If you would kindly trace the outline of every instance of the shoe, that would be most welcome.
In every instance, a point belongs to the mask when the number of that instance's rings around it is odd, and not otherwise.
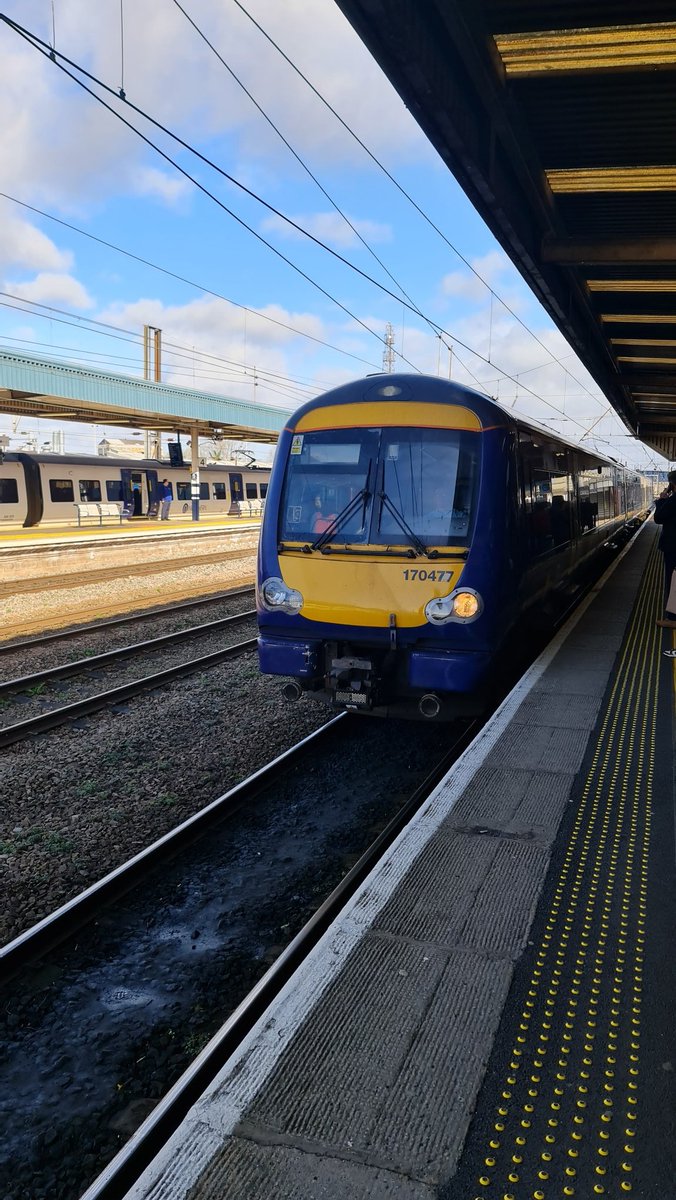
[[[676,629],[676,620],[673,620],[666,618],[656,620],[656,625],[662,628]]]

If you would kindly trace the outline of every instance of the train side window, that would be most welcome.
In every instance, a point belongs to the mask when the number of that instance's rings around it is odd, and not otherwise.
[[[208,482],[200,482],[200,500],[209,500],[210,496],[209,491],[209,486]]]
[[[265,499],[267,495],[268,487],[268,483],[262,483],[259,485],[260,489],[260,498]]]
[[[121,480],[106,480],[106,490],[107,500],[111,502],[123,502],[124,498]]]
[[[177,482],[177,499],[180,501],[189,501],[191,498],[191,487],[190,482]]]
[[[74,492],[72,479],[50,479],[49,482],[51,502],[58,503],[74,502]]]
[[[18,503],[18,489],[16,480],[11,478],[0,478],[0,504]]]
[[[81,502],[97,502],[101,501],[101,483],[97,480],[79,480],[79,493]]]
[[[258,497],[257,485],[254,483],[246,483],[245,487],[246,497],[248,499],[257,499]]]
[[[212,484],[214,499],[224,501],[227,499],[225,482],[216,482]]]
[[[574,515],[571,510],[572,479],[568,472],[567,452],[558,448],[556,443],[550,443],[544,435],[534,435],[522,430],[519,436],[519,448],[522,464],[523,493],[529,550],[531,557],[538,557],[571,541]]]

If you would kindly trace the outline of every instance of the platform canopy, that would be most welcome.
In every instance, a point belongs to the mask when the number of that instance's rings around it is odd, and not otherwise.
[[[676,460],[676,6],[669,0],[336,0],[485,220],[629,428],[656,451]]]
[[[0,349],[0,411],[18,416],[157,430],[161,432],[190,434],[196,428],[199,435],[265,443],[275,443],[290,414],[289,410],[178,387],[25,355],[9,349]]]

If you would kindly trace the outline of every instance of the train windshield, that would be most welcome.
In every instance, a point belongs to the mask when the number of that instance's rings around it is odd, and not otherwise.
[[[454,430],[401,428],[383,430],[380,452],[382,489],[386,500],[377,502],[372,541],[382,543],[401,542],[401,517],[417,538],[425,545],[467,545],[470,537],[478,475],[479,440],[476,433]]]
[[[373,480],[380,432],[371,428],[322,431],[295,435],[292,442],[287,468],[281,513],[280,534],[282,539],[314,541],[329,529],[331,524],[366,487],[369,477]],[[340,526],[341,541],[366,542],[371,504],[366,503],[357,507]]]
[[[347,520],[341,519],[337,542],[354,544],[401,545],[411,541],[410,533],[425,546],[467,545],[471,534],[479,467],[479,440],[476,433],[458,430],[406,428],[367,429],[316,431],[294,436],[288,461],[280,517],[280,539],[313,542],[330,528],[333,521],[348,508]],[[362,505],[358,499],[366,488],[369,494]]]

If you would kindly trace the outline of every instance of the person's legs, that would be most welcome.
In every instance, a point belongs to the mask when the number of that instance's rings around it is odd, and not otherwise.
[[[672,576],[675,569],[676,571],[676,555],[664,552],[664,569],[665,605],[667,604],[672,581]],[[676,613],[665,607],[665,613],[663,618],[657,622],[661,627],[676,628]]]

